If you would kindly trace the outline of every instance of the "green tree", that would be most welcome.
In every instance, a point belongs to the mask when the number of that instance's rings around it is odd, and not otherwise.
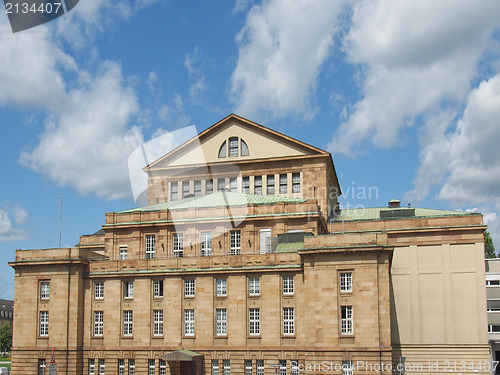
[[[1,325],[0,330],[0,350],[3,352],[10,350],[10,349],[12,345],[12,333],[11,324],[7,322],[5,322]]]
[[[485,254],[485,258],[496,258],[497,256],[495,252],[495,248],[491,237],[489,232],[488,231],[484,231],[484,238]]]

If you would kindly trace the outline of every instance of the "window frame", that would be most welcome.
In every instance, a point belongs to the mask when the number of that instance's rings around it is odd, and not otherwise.
[[[194,298],[195,296],[195,279],[184,279],[184,298]]]
[[[294,336],[295,334],[295,311],[294,307],[284,307],[283,310],[283,316],[282,314],[283,320],[283,335],[286,336]]]
[[[148,359],[148,375],[155,375],[155,369],[156,371],[155,364],[155,359]]]
[[[230,255],[241,255],[241,230],[231,230],[230,233]]]
[[[123,320],[122,335],[126,337],[130,337],[133,336],[133,310],[123,310]]]
[[[280,174],[279,177],[279,194],[287,194],[288,189],[288,178],[287,174]]]
[[[102,281],[95,281],[94,284],[94,299],[97,300],[103,300],[104,298],[104,282]]]
[[[155,259],[156,253],[156,234],[145,234],[145,259]]]
[[[202,194],[202,184],[201,180],[195,180],[194,183],[194,196],[201,196]]]
[[[160,279],[154,279],[153,282],[153,298],[163,298],[164,296],[164,280]]]
[[[239,137],[229,137],[228,140],[228,157],[236,157],[240,156]]]
[[[173,233],[172,241],[173,249],[173,257],[175,258],[179,258],[183,257],[184,252],[184,248],[183,233],[175,232],[177,233]]]
[[[225,308],[216,308],[216,336],[227,336],[227,309]]]
[[[205,183],[205,194],[212,194],[214,190],[214,188],[213,179],[207,179]]]
[[[292,173],[292,193],[300,193],[301,191],[301,180],[300,173]]]
[[[263,193],[262,176],[254,176],[254,194],[258,195],[262,195]]]
[[[124,281],[123,282],[123,298],[126,299],[133,299],[134,280],[126,280]]]
[[[211,256],[212,254],[212,232],[210,231],[202,231],[200,235],[201,237],[201,255],[204,256]]]
[[[227,278],[216,278],[216,296],[219,297],[226,297],[227,295]]]
[[[266,194],[269,195],[275,195],[275,176],[274,174],[272,175],[267,175],[266,180]]]
[[[251,307],[253,308],[249,308],[249,335],[252,336],[260,336],[260,308],[256,307]]]
[[[189,337],[191,337],[195,336],[195,313],[194,309],[184,309],[184,336]]]
[[[242,193],[246,194],[250,194],[250,177],[248,176],[244,176],[246,177],[242,177]]]
[[[164,320],[164,311],[161,309],[154,309],[153,312],[153,336],[163,336]]]
[[[39,358],[38,361],[38,370],[37,374],[40,375],[45,375],[46,373],[46,359]]]
[[[125,359],[118,359],[118,375],[125,375]]]
[[[341,335],[354,335],[353,307],[352,305],[342,305],[341,308],[340,321]]]
[[[49,335],[49,311],[47,310],[43,310],[39,312],[39,336],[42,337],[48,337]]]
[[[93,316],[93,336],[96,337],[102,337],[104,332],[103,327],[103,311],[101,310],[95,310]]]
[[[212,359],[211,364],[211,375],[219,375],[219,360],[217,359]]]
[[[249,296],[253,297],[255,296],[259,296],[260,294],[260,277],[256,276],[250,276],[249,279]],[[253,279],[253,283],[252,281]]]
[[[340,273],[339,271],[339,276],[340,292],[343,293],[352,293],[353,289],[352,277],[353,275],[352,271],[341,271]]]
[[[294,275],[283,275],[282,278],[282,294],[285,296],[290,296],[294,295]]]
[[[120,245],[119,248],[119,256],[120,260],[127,260],[128,256],[128,246],[126,245]]]
[[[43,300],[49,300],[50,298],[50,281],[40,281],[40,299]]]
[[[179,185],[178,181],[172,181],[170,184],[170,201],[180,200],[179,199]]]

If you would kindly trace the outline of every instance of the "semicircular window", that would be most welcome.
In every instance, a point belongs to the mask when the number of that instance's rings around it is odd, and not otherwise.
[[[248,147],[246,143],[242,138],[241,141],[241,156],[249,156],[249,151]]]
[[[225,158],[226,156],[226,141],[224,141],[220,147],[218,155],[219,158]]]

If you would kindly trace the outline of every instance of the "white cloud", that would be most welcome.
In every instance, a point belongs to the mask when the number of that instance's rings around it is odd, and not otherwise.
[[[10,217],[12,214],[17,225],[21,225],[26,221],[27,217],[27,212],[23,209],[15,205],[11,210],[8,206],[6,209],[0,209],[0,242],[14,241],[18,241],[26,239],[27,237],[26,229],[18,227],[13,225]]]
[[[311,95],[314,91],[321,66],[330,54],[334,43],[333,37],[336,31],[336,21],[343,8],[344,1],[275,0],[270,0],[261,5],[254,5],[247,15],[246,24],[237,37],[237,41],[240,46],[237,65],[232,76],[232,94],[237,107],[236,111],[245,116],[253,117],[259,112],[267,112],[274,116],[280,116],[289,113],[306,113],[306,117],[311,116],[314,111],[311,102]]]
[[[13,215],[15,223],[19,225],[25,224],[28,218],[28,214],[26,210],[21,207],[17,206],[14,206],[13,209]]]
[[[477,72],[477,61],[487,49],[492,31],[500,25],[500,3],[485,0],[477,2],[449,0],[436,2],[416,0],[408,1],[384,0],[375,2],[367,0],[354,5],[351,27],[345,39],[345,49],[350,61],[359,65],[363,73],[361,82],[363,98],[355,104],[349,117],[335,133],[329,148],[332,152],[350,155],[356,152],[358,147],[369,139],[377,147],[389,147],[397,143],[401,129],[413,125],[417,116],[433,114],[439,111],[443,105],[463,103],[469,91],[471,81]]]
[[[189,91],[191,99],[199,100],[203,94],[208,88],[208,84],[205,76],[202,71],[202,65],[203,57],[199,48],[200,47],[195,47],[194,51],[190,54],[186,54],[184,61],[184,65],[188,72],[189,77],[193,82],[190,86]]]

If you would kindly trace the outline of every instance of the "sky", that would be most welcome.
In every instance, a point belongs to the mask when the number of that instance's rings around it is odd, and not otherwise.
[[[496,0],[358,0],[273,0],[257,1],[81,0],[71,12],[43,25],[13,34],[3,7],[0,12],[0,298],[14,298],[14,271],[7,263],[15,259],[15,249],[58,247],[61,193],[63,201],[61,247],[76,245],[80,235],[95,233],[105,221],[105,213],[135,207],[127,165],[129,154],[142,144],[170,132],[194,126],[199,133],[232,112],[330,152],[343,183],[345,208],[384,206],[393,198],[400,199],[402,205],[481,212],[495,243],[500,247],[500,74],[500,2]]]

